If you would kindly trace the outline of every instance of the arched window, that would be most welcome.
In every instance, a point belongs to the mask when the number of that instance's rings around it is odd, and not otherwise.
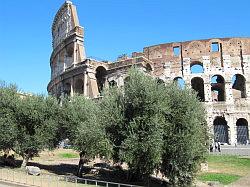
[[[78,94],[83,94],[84,90],[84,84],[82,79],[77,79],[75,82],[74,87],[75,85],[74,92]]]
[[[152,68],[150,64],[148,62],[146,65],[146,72],[149,73],[152,71]]]
[[[214,129],[214,141],[220,142],[223,143],[228,143],[228,127],[227,122],[224,117],[216,117],[213,123]]]
[[[246,86],[245,84],[246,80],[244,76],[239,74],[237,74],[233,76],[232,81],[233,87],[232,85],[233,93],[233,97],[236,98],[246,98]]]
[[[242,144],[246,144],[247,142],[248,139],[249,141],[249,136],[248,123],[246,119],[242,118],[238,119],[236,123],[237,133],[237,143]]]
[[[204,90],[204,82],[202,78],[198,77],[194,77],[193,79],[192,77],[191,84],[192,88],[197,92],[197,97],[198,97],[200,101],[204,102],[205,101]]]
[[[96,77],[97,85],[99,93],[101,93],[103,90],[105,85],[106,79],[107,71],[103,66],[99,66],[98,68],[97,66],[96,73]]]
[[[200,73],[204,73],[204,71],[203,64],[201,62],[197,61],[193,62],[190,64],[190,70],[191,74]]]
[[[212,98],[213,101],[225,101],[225,82],[224,78],[220,75],[214,75],[211,80],[211,84]]]
[[[130,77],[128,76],[126,77],[125,77],[123,81],[124,81],[124,86],[127,84],[130,79]]]
[[[158,85],[159,84],[165,84],[164,80],[163,80],[159,78],[156,79]]]
[[[185,84],[185,82],[182,77],[176,77],[175,79],[174,77],[174,82],[176,82],[178,86],[182,89],[184,88]]]
[[[112,87],[117,86],[117,82],[113,80],[109,82],[109,87]]]

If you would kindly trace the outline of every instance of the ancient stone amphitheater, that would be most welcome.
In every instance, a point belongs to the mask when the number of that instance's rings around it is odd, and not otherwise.
[[[119,87],[123,86],[127,76],[127,71],[132,65],[136,66],[157,79],[162,82],[166,82],[177,81],[180,87],[190,87],[197,91],[197,95],[207,110],[207,121],[214,138],[222,143],[229,144],[239,143],[244,144],[249,140],[249,133],[248,122],[250,119],[250,38],[216,38],[210,39],[168,43],[145,47],[142,52],[135,52],[129,57],[124,55],[118,58],[116,62],[100,61],[90,58],[86,58],[84,46],[84,29],[79,24],[76,8],[70,1],[66,1],[59,10],[54,19],[52,27],[53,49],[50,60],[51,72],[51,79],[47,88],[49,93],[58,97],[65,95],[73,96],[75,93],[82,94],[87,97],[94,98],[99,97],[104,87],[115,85]]]

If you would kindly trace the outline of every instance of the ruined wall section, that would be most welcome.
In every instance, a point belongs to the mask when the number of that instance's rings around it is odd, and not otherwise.
[[[192,63],[196,61],[203,62],[203,59],[208,59],[209,57],[210,62],[209,64],[205,63],[204,66],[206,73],[210,71],[214,68],[220,70],[220,68],[225,67],[225,71],[229,67],[237,67],[237,69],[241,69],[241,57],[250,54],[250,38],[226,38],[222,39],[197,40],[185,42],[177,42],[157,45],[143,48],[143,52],[144,56],[150,60],[154,61],[155,73],[160,75],[163,71],[162,67],[166,63],[170,62],[171,68],[171,74],[178,76],[184,74],[190,74],[187,66],[191,64],[185,64],[185,61]],[[212,43],[217,44],[219,48],[218,51],[212,51],[211,48]],[[227,62],[223,63],[223,57],[228,60],[228,54],[230,57],[231,63]],[[174,53],[174,48],[179,48],[179,53],[177,54]]]
[[[204,103],[207,109],[207,121],[213,134],[213,122],[216,117],[220,116],[226,119],[229,129],[229,143],[235,142],[236,136],[236,122],[238,118],[243,118],[249,121],[250,117],[250,38],[222,38],[218,39],[197,40],[184,42],[177,42],[157,45],[149,47],[144,47],[143,52],[144,56],[154,63],[154,74],[166,82],[170,82],[177,78],[182,78],[185,82],[185,86],[189,87],[193,87],[192,79],[199,78],[203,81],[204,91]],[[222,90],[225,94],[223,100],[214,100],[216,92],[211,91],[213,87],[221,86],[223,84]],[[191,67],[197,64],[203,66],[203,72],[199,73],[191,72]],[[245,83],[240,84],[235,89],[233,82],[238,75],[240,81]],[[221,82],[213,83],[213,77],[220,77]],[[241,91],[243,85],[245,90]]]

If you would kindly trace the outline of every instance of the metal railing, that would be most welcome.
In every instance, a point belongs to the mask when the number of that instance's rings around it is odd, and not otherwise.
[[[25,172],[21,170],[12,169],[0,168],[0,181],[10,182],[13,183],[21,185],[25,185],[37,187],[89,187],[93,186],[114,187],[142,187],[135,185],[118,183],[105,181],[91,179],[81,178],[73,176],[62,176],[47,174],[42,174],[38,176],[36,176],[30,175]]]

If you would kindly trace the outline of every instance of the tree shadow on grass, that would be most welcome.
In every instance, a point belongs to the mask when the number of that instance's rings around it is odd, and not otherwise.
[[[132,181],[128,180],[128,172],[114,167],[112,167],[108,169],[104,168],[99,169],[98,173],[92,174],[87,174],[83,175],[83,178],[88,179],[100,180],[104,181],[120,183],[130,184],[142,186],[148,186],[142,181]],[[52,174],[60,175],[73,176],[71,177],[76,176],[78,166],[75,164],[63,164],[65,163],[57,164],[42,164],[35,162],[30,161],[27,165],[30,166],[35,166]],[[170,186],[166,183],[161,181],[160,179],[156,178],[150,178],[150,182],[149,187],[155,187]],[[6,166],[5,164],[5,167],[14,168],[20,168],[22,163],[22,160],[15,160],[15,166]],[[91,167],[84,167],[84,171],[88,172],[88,171],[92,169]],[[0,166],[4,166],[2,165],[0,161]]]

